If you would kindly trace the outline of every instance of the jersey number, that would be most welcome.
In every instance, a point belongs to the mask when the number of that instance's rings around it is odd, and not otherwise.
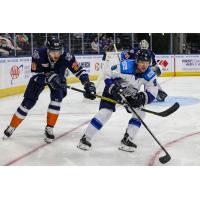
[[[153,82],[154,86],[157,86],[157,82],[155,78]]]

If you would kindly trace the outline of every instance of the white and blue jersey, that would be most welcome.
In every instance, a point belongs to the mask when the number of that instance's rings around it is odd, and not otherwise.
[[[144,92],[146,96],[146,100],[145,104],[149,104],[150,103],[156,98],[158,91],[158,87],[156,78],[156,74],[155,74],[150,65],[148,68],[144,73],[137,73],[136,71],[137,65],[135,61],[136,60],[132,60],[128,59],[129,60],[124,60],[118,65],[112,66],[109,71],[106,72],[105,81],[106,86],[110,86],[116,80],[120,81],[121,86],[125,88],[127,87],[131,87],[135,89],[135,91],[140,91],[142,86],[144,86]]]

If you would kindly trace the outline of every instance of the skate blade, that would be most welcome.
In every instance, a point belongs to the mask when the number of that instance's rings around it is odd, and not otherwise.
[[[127,152],[134,152],[135,149],[132,147],[131,147],[122,146],[118,148],[119,150]]]
[[[9,140],[11,138],[5,135],[2,137],[2,140]]]
[[[52,143],[53,141],[53,139],[48,138],[44,138],[44,141],[48,144]]]
[[[77,145],[77,149],[78,148],[82,150],[87,151],[90,147],[87,146],[82,144],[78,144],[80,145]]]

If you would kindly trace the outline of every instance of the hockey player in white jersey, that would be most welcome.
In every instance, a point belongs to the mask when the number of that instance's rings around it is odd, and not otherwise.
[[[130,51],[125,51],[121,53],[121,59],[135,59],[137,53],[140,49],[144,49],[148,50],[150,55],[151,55],[151,61],[152,61],[151,65],[153,70],[158,77],[162,74],[162,68],[157,62],[155,58],[155,54],[149,47],[149,43],[145,40],[141,40],[139,44],[139,47],[132,48]],[[166,98],[168,95],[162,88],[160,84],[158,82],[158,96],[157,94],[156,100],[160,102],[164,102]]]
[[[140,109],[146,104],[150,104],[156,98],[158,91],[158,87],[156,77],[156,75],[153,71],[150,65],[151,61],[151,56],[147,50],[143,49],[137,52],[136,60],[124,60],[117,65],[111,67],[110,73],[106,75],[105,83],[105,87],[103,92],[103,96],[113,99],[123,104],[123,98],[125,97],[130,106],[135,109],[141,118],[142,120],[146,114]],[[84,134],[80,140],[78,147],[83,150],[88,150],[91,146],[91,140],[105,124],[110,118],[115,109],[116,104],[107,101],[101,100],[100,104],[99,111],[92,119],[89,124]],[[128,106],[125,106],[127,112],[132,113],[132,116],[128,123],[123,139],[121,141],[121,145],[119,149],[126,151],[133,152],[137,146],[134,142],[135,137],[139,130],[141,125],[141,122],[135,115]],[[144,91],[140,90],[142,85],[144,85]]]

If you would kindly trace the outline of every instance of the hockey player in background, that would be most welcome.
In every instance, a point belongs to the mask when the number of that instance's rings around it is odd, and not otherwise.
[[[106,75],[105,83],[105,87],[103,92],[103,96],[113,99],[119,102],[123,103],[123,98],[124,96],[132,108],[136,109],[139,115],[143,120],[145,113],[139,109],[146,104],[150,104],[154,100],[157,95],[158,91],[158,87],[156,77],[156,75],[153,71],[150,65],[151,61],[151,56],[148,50],[143,49],[138,51],[137,55],[136,60],[126,59],[122,61],[119,65],[112,66],[110,74]],[[79,143],[78,148],[85,150],[89,149],[91,146],[91,141],[92,139],[110,118],[115,109],[116,104],[107,101],[101,100],[100,105],[99,112],[93,117]],[[137,146],[134,142],[134,139],[139,130],[141,125],[141,121],[137,118],[135,114],[131,112],[130,108],[126,105],[127,112],[132,113],[132,117],[129,121],[123,138],[121,141],[121,145],[120,149],[126,151],[133,152]],[[144,85],[144,92],[140,91],[141,85]]]
[[[52,37],[48,39],[46,44],[46,48],[42,48],[34,51],[32,58],[32,63],[31,70],[33,75],[30,79],[24,94],[24,98],[21,104],[13,116],[11,121],[9,125],[4,132],[4,138],[10,137],[16,129],[26,117],[29,111],[36,103],[40,94],[44,89],[47,84],[50,90],[50,103],[48,107],[47,116],[47,122],[44,133],[45,133],[45,142],[49,143],[52,142],[55,137],[53,133],[53,129],[57,121],[59,114],[61,103],[63,99],[67,94],[66,81],[65,72],[67,67],[76,77],[78,77],[83,85],[85,90],[84,97],[91,99],[95,99],[96,89],[93,82],[90,82],[89,77],[85,70],[76,62],[75,56],[69,53],[64,49],[61,41],[56,37]]]
[[[149,43],[145,40],[141,40],[138,48],[136,47],[130,50],[131,51],[126,51],[122,52],[121,57],[122,61],[124,59],[135,59],[136,57],[137,52],[141,49],[145,49],[149,51],[149,53],[151,56],[152,63],[151,64],[153,71],[157,74],[155,75],[160,76],[162,72],[161,66],[158,65],[156,61],[154,52],[149,48]],[[164,91],[160,85],[159,83],[158,85],[158,94],[156,98],[156,100],[161,102],[165,101],[166,97],[168,96],[166,92]]]

